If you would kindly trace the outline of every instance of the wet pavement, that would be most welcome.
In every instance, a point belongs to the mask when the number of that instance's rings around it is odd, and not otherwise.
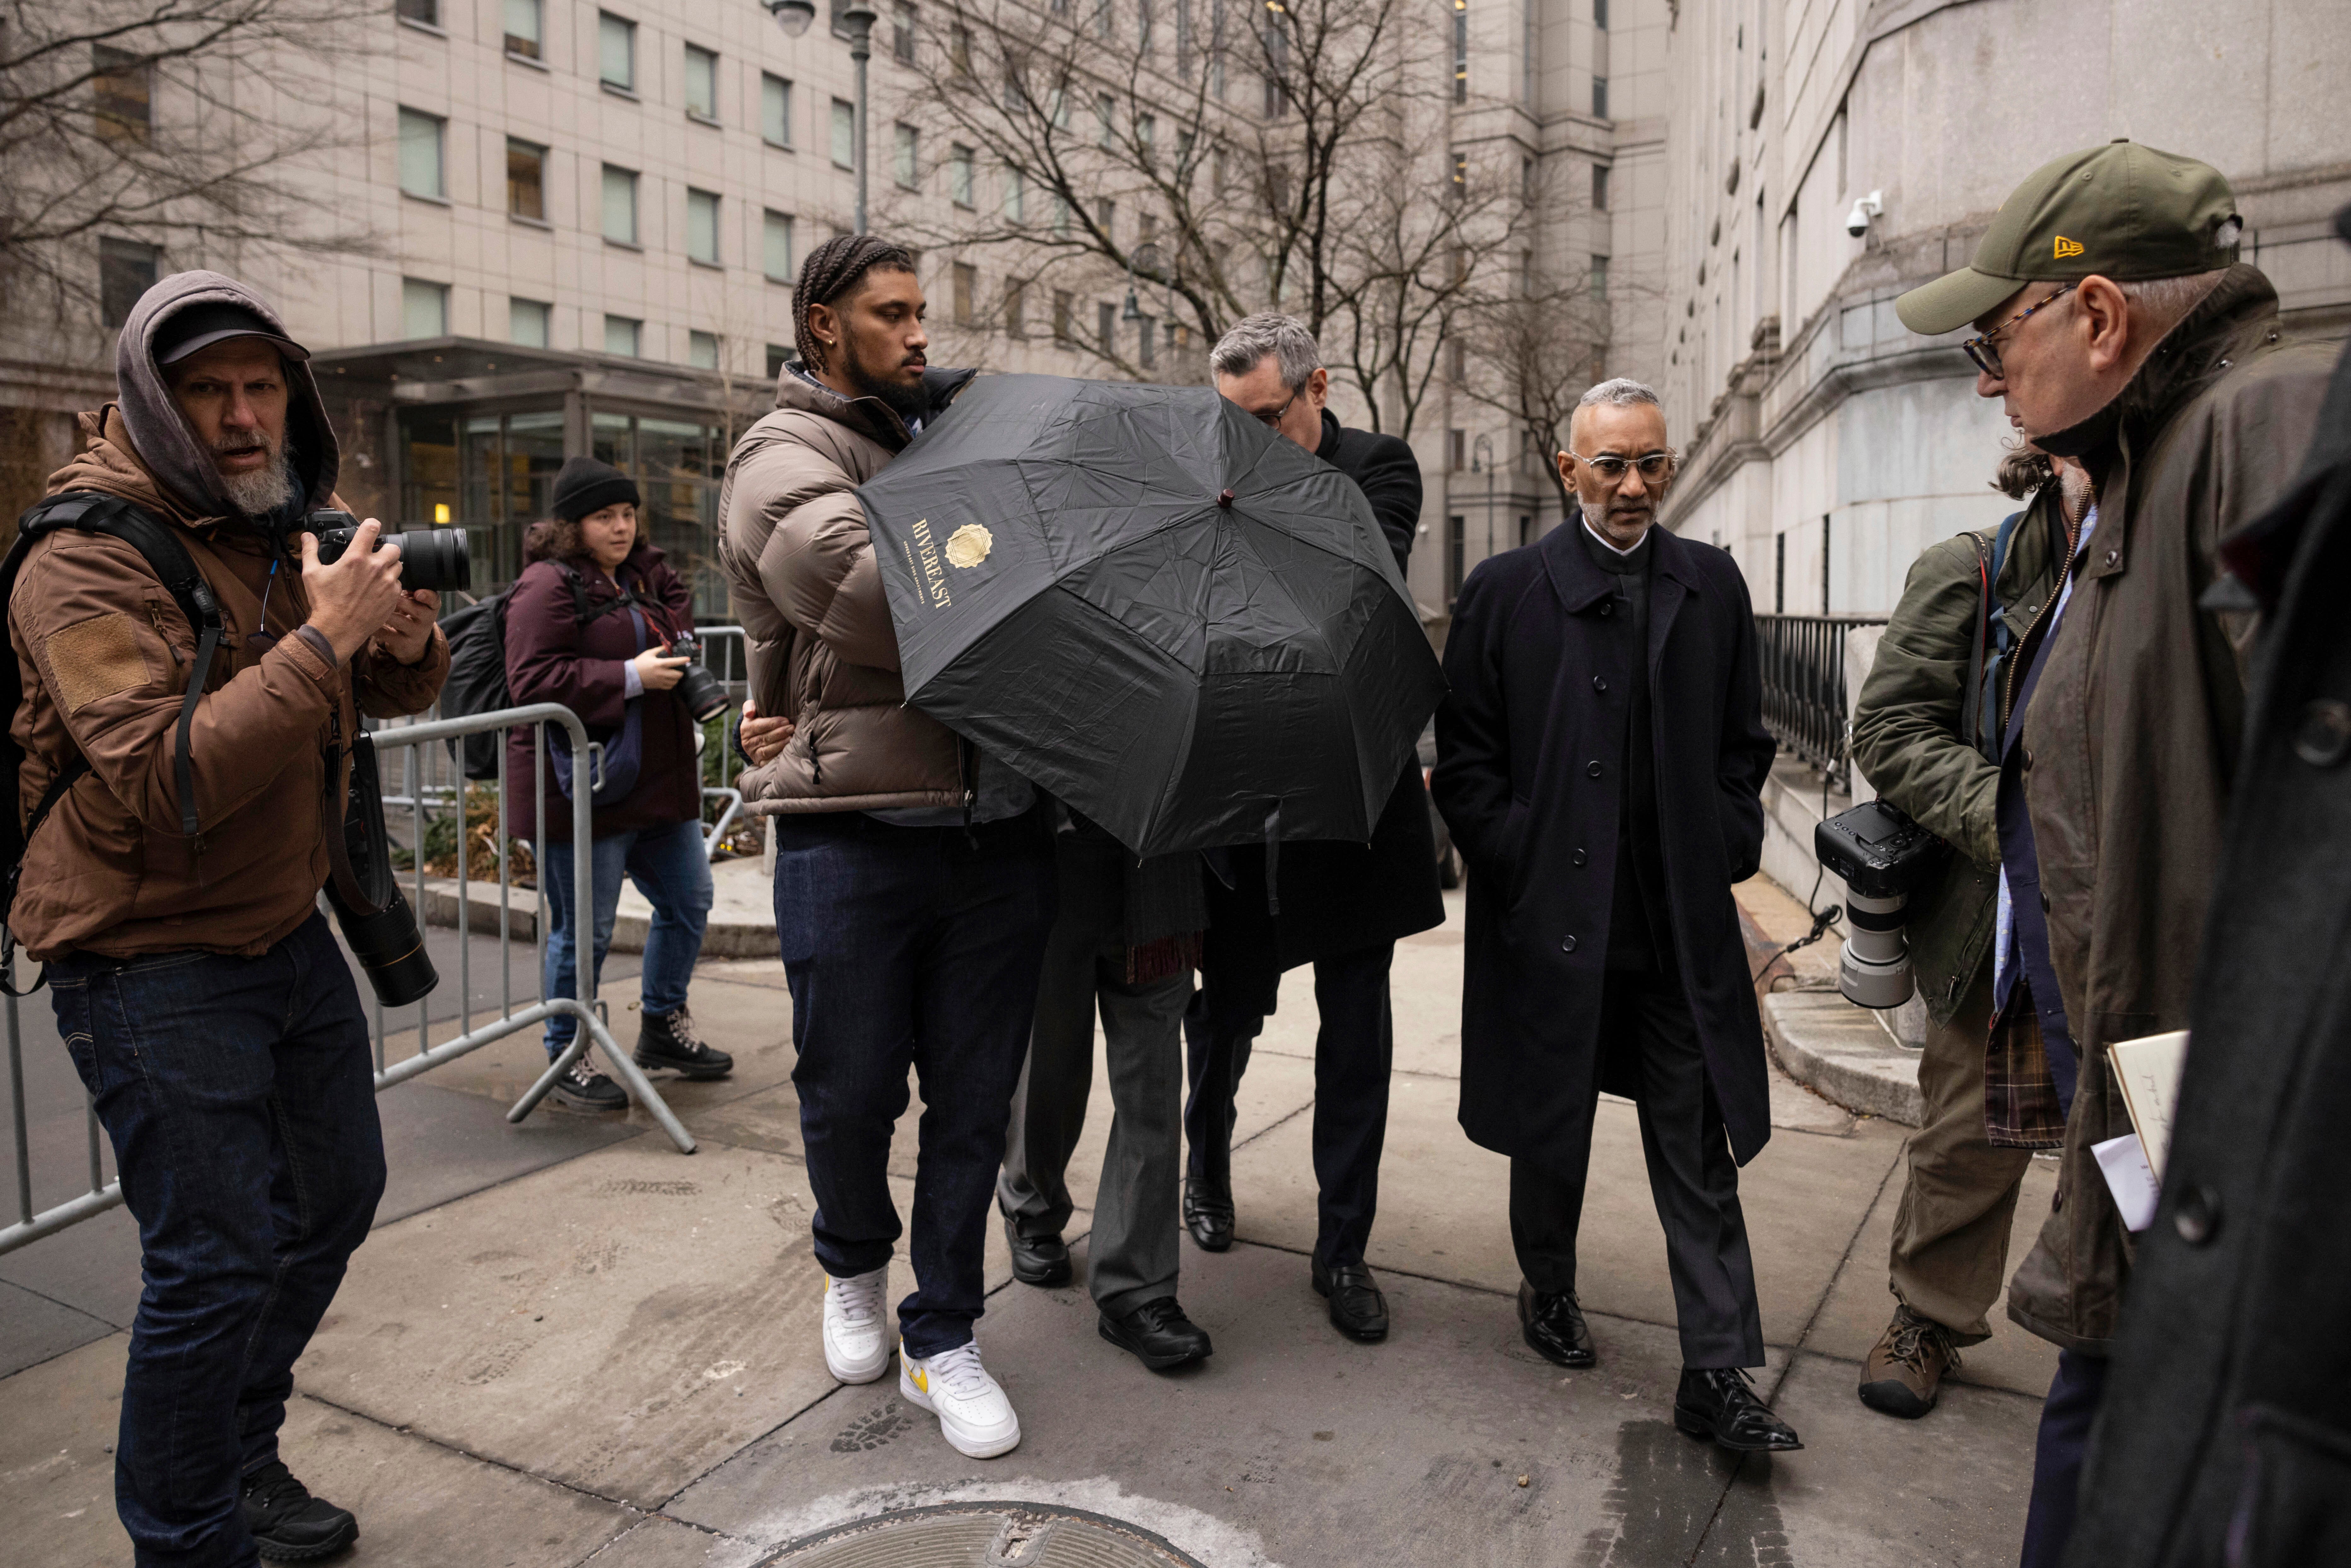
[[[1663,1255],[1629,1104],[1601,1108],[1581,1269],[1601,1364],[1567,1375],[1524,1349],[1514,1321],[1503,1160],[1467,1143],[1455,1122],[1461,915],[1398,947],[1395,1081],[1371,1261],[1386,1287],[1395,1330],[1376,1347],[1339,1337],[1307,1282],[1314,1204],[1307,1138],[1312,1098],[1311,988],[1294,975],[1242,1085],[1235,1166],[1239,1243],[1217,1257],[1185,1246],[1181,1300],[1217,1344],[1204,1365],[1155,1375],[1100,1340],[1083,1289],[1085,1209],[1071,1225],[1078,1282],[1050,1291],[1016,1284],[993,1231],[982,1349],[1022,1415],[1022,1447],[995,1462],[963,1459],[883,1382],[843,1388],[824,1371],[781,966],[759,960],[705,963],[693,997],[703,1031],[739,1060],[728,1082],[662,1085],[702,1149],[682,1157],[643,1119],[541,1113],[517,1129],[501,1113],[543,1060],[534,1040],[504,1040],[381,1097],[392,1179],[374,1233],[298,1371],[285,1449],[298,1474],[362,1516],[354,1563],[572,1565],[983,1563],[1431,1564],[2001,1564],[2015,1559],[2036,1420],[2054,1354],[2003,1322],[1924,1422],[1878,1417],[1854,1398],[1858,1364],[1891,1310],[1883,1281],[1903,1132],[1776,1080],[1773,1142],[1741,1176],[1771,1358],[1757,1383],[1806,1439],[1802,1453],[1738,1460],[1674,1432],[1669,1406],[1678,1364]],[[138,1275],[134,1232],[120,1210],[0,1260],[0,1511],[47,1564],[125,1563],[108,1457]],[[29,1109],[45,1164],[78,1171],[79,1098],[38,998],[24,1008]],[[1091,1204],[1110,1107],[1101,1092],[1071,1174],[1078,1203]],[[617,1036],[633,1039],[632,963],[615,955],[607,986]],[[2052,1178],[2036,1167],[2020,1207],[2019,1247],[2045,1211]],[[893,1151],[902,1205],[912,1188],[915,1104]],[[496,974],[496,945],[476,939],[473,978]],[[904,1536],[851,1527],[895,1514]]]

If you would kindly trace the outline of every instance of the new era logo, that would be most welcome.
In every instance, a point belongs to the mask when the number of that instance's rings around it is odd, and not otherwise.
[[[2084,244],[2061,236],[2054,237],[2053,249],[2053,259],[2064,259],[2083,255],[2085,250]]]

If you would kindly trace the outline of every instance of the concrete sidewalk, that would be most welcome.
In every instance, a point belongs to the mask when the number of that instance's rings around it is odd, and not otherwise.
[[[1889,1312],[1883,1260],[1900,1181],[1901,1131],[1775,1078],[1773,1143],[1742,1175],[1771,1362],[1757,1381],[1807,1440],[1803,1453],[1740,1462],[1674,1433],[1667,1419],[1677,1360],[1663,1255],[1630,1104],[1602,1106],[1583,1236],[1583,1290],[1603,1357],[1594,1372],[1563,1375],[1519,1343],[1502,1160],[1467,1143],[1456,1124],[1461,950],[1458,894],[1448,924],[1397,949],[1395,1076],[1373,1263],[1388,1287],[1395,1331],[1378,1347],[1338,1337],[1311,1289],[1311,987],[1293,973],[1242,1088],[1235,1169],[1241,1241],[1222,1257],[1184,1249],[1183,1301],[1218,1345],[1202,1367],[1155,1376],[1099,1340],[1083,1291],[1013,1285],[994,1233],[983,1348],[1021,1410],[1023,1447],[990,1464],[962,1459],[884,1382],[844,1389],[824,1373],[782,972],[771,959],[705,963],[693,994],[697,1019],[741,1064],[730,1082],[663,1086],[703,1147],[685,1158],[637,1123],[549,1114],[510,1129],[495,1113],[542,1059],[528,1039],[496,1045],[385,1097],[395,1188],[298,1374],[286,1449],[298,1474],[362,1516],[355,1564],[753,1564],[812,1534],[886,1511],[958,1503],[1018,1520],[1012,1500],[1116,1520],[1202,1563],[1220,1564],[2002,1564],[2015,1558],[2034,1429],[2054,1355],[2001,1321],[1930,1418],[1910,1425],[1871,1415],[1853,1397],[1857,1364]],[[112,1511],[110,1454],[136,1261],[119,1212],[1,1260],[0,1351],[25,1368],[0,1381],[0,1511],[25,1561],[71,1566],[129,1561]],[[1110,1110],[1098,1073],[1094,1110],[1071,1172],[1078,1202],[1090,1205]],[[52,1310],[78,1314],[62,1354],[15,1343],[19,1327]],[[2020,1209],[2020,1247],[2047,1207],[2049,1179],[2036,1169]],[[980,1563],[1021,1529],[988,1522],[964,1561]],[[894,1150],[903,1203],[914,1171],[913,1109]],[[616,1034],[632,1039],[632,982],[610,987]],[[1081,1557],[1039,1548],[1036,1562],[1181,1562],[1176,1556]]]

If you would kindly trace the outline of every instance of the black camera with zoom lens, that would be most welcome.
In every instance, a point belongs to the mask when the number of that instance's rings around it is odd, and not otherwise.
[[[468,538],[464,529],[437,528],[384,534],[381,538],[398,541],[402,563],[402,583],[404,590],[443,591],[472,588]],[[313,512],[305,517],[300,529],[317,536],[317,558],[321,564],[330,564],[341,558],[352,542],[360,522],[350,512],[330,509]]]
[[[1856,1005],[1880,1010],[1900,1006],[1915,993],[1916,982],[1904,930],[1907,895],[1941,869],[1950,850],[1944,841],[1888,802],[1881,800],[1865,802],[1816,824],[1814,848],[1820,864],[1847,884],[1847,933],[1839,967],[1839,991]]]
[[[705,723],[726,710],[732,705],[722,683],[699,663],[691,663],[681,673],[682,678],[675,691],[697,723]],[[695,659],[701,646],[691,630],[681,632],[670,645],[668,656]]]

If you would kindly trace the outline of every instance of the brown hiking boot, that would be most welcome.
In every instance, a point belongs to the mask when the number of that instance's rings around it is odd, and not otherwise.
[[[1934,1408],[1942,1377],[1960,1365],[1960,1356],[1950,1330],[1904,1305],[1899,1305],[1892,1321],[1867,1357],[1859,1389],[1860,1401],[1874,1410],[1906,1419],[1917,1419]]]

